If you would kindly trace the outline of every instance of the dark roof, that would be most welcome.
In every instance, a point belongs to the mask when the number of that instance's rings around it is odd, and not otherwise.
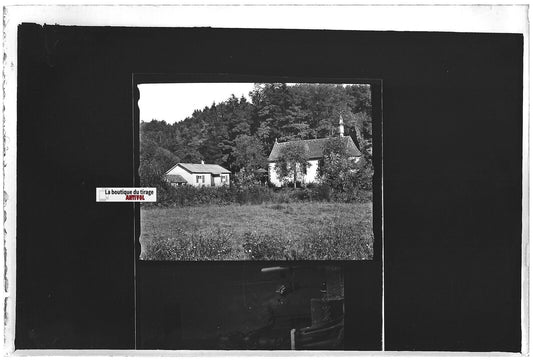
[[[273,147],[268,160],[270,161],[274,161],[278,160],[281,151],[287,144],[296,143],[303,143],[307,151],[309,159],[313,159],[322,158],[324,149],[326,142],[329,138],[321,138],[319,139],[301,140],[297,140],[279,143],[275,143]],[[346,147],[348,155],[354,157],[361,156],[361,153],[355,144],[350,136],[343,136],[341,139]]]
[[[187,183],[186,179],[184,178],[180,175],[168,175],[168,174],[164,176],[167,181],[171,183]]]
[[[178,163],[167,172],[168,173],[178,166],[186,170],[190,173],[207,173],[214,174],[231,173],[230,171],[218,165],[214,164],[202,164],[182,163]]]

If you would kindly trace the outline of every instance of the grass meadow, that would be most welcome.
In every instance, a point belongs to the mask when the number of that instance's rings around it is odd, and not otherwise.
[[[201,260],[370,260],[373,256],[372,202],[358,203],[309,202],[293,203],[206,205],[179,207],[141,207],[141,260],[182,260],[186,261]]]

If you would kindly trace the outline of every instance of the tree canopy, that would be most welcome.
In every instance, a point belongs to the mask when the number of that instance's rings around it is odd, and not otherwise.
[[[285,145],[281,150],[277,161],[275,165],[275,169],[280,179],[291,178],[295,189],[297,184],[299,178],[301,179],[305,174],[306,170],[310,164],[308,163],[309,156],[306,148],[302,142],[292,142]]]
[[[250,94],[251,102],[244,97],[239,98],[232,96],[225,101],[198,110],[182,121],[170,125],[161,119],[140,123],[141,149],[141,172],[150,170],[155,175],[172,162],[184,162],[199,163],[202,159],[207,163],[219,164],[235,173],[242,169],[263,168],[269,153],[275,141],[322,138],[337,135],[339,115],[343,117],[345,125],[345,134],[351,137],[365,156],[372,153],[372,127],[370,89],[370,85],[308,84],[261,83],[256,85]],[[157,157],[153,157],[143,154],[143,150],[148,150]],[[157,147],[158,152],[154,153],[153,147]],[[148,161],[158,163],[148,165]]]

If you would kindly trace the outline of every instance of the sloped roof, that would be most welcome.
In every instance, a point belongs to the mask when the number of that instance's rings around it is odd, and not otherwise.
[[[283,148],[287,145],[293,143],[303,143],[307,151],[309,159],[313,159],[322,158],[324,149],[326,143],[329,138],[319,138],[321,139],[298,140],[291,141],[278,143],[275,143],[268,159],[270,161],[276,161],[279,157]],[[344,136],[341,138],[347,150],[348,155],[354,157],[361,156],[361,153],[355,144],[350,136]]]
[[[180,175],[167,175],[169,174],[165,175],[165,179],[169,182],[174,183],[187,183],[186,179],[184,178]]]
[[[219,165],[213,164],[203,164],[183,163],[178,163],[167,172],[168,173],[178,166],[186,170],[190,173],[207,173],[214,174],[231,173],[230,171],[224,168]]]

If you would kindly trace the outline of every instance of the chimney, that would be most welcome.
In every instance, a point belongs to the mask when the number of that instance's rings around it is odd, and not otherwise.
[[[339,118],[339,131],[340,137],[343,137],[344,135],[344,125],[342,116],[340,113]]]
[[[202,165],[205,164],[203,159],[202,161],[201,159],[201,163]]]

